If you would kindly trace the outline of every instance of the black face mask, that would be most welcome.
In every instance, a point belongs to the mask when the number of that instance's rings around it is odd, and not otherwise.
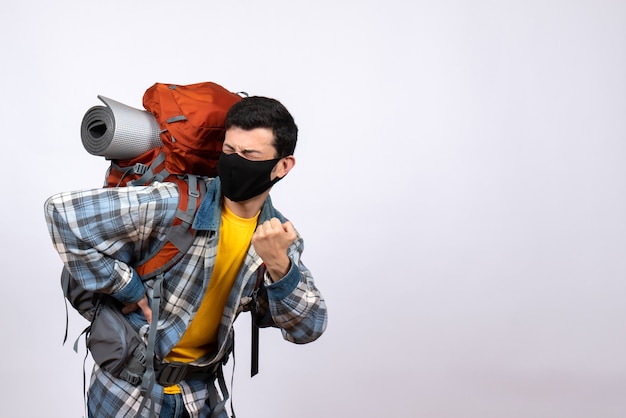
[[[277,163],[282,158],[262,161],[254,161],[248,160],[240,156],[236,153],[230,154],[221,153],[218,162],[218,174],[220,178],[223,195],[235,202],[244,201],[252,198],[264,192],[281,179],[278,177],[273,180],[270,179],[271,172]]]

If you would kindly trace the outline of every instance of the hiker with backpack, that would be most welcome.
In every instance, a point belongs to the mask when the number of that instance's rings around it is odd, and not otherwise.
[[[109,187],[56,194],[45,202],[45,214],[52,241],[68,273],[82,289],[104,297],[92,316],[104,318],[107,305],[115,315],[122,314],[143,343],[124,359],[124,371],[113,370],[96,361],[89,386],[87,406],[89,417],[228,417],[225,406],[227,390],[221,369],[232,351],[234,342],[233,323],[242,311],[252,311],[256,326],[279,328],[287,341],[302,344],[314,341],[324,332],[327,322],[326,306],[310,272],[301,261],[303,241],[293,225],[273,206],[269,194],[273,185],[288,174],[295,164],[294,154],[298,130],[292,116],[280,102],[266,97],[245,97],[230,107],[225,120],[225,137],[217,165],[218,177],[199,177],[199,206],[192,220],[193,239],[178,262],[145,281],[133,266],[160,245],[170,230],[179,211],[180,187],[173,181],[157,181],[145,186]],[[124,331],[104,331],[110,346],[125,345]],[[107,353],[129,350],[103,349]],[[130,364],[140,364],[138,372]]]

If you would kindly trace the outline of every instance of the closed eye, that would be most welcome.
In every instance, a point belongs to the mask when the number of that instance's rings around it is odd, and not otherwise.
[[[240,153],[242,156],[248,159],[257,159],[261,157],[261,152],[256,150],[242,150]]]
[[[263,159],[263,155],[261,151],[253,149],[241,149],[238,153],[243,157],[247,159],[254,160],[259,160]],[[232,145],[224,142],[222,150],[225,154],[230,154],[237,153],[237,149]]]

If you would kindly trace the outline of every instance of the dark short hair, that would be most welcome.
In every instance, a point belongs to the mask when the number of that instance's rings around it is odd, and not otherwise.
[[[237,127],[246,130],[252,130],[258,128],[268,128],[272,130],[274,138],[273,146],[275,147],[278,157],[282,158],[293,154],[295,150],[297,139],[298,129],[293,117],[285,107],[278,100],[270,98],[258,96],[251,96],[244,98],[232,106],[229,110],[226,117],[225,124],[226,131],[232,127]]]

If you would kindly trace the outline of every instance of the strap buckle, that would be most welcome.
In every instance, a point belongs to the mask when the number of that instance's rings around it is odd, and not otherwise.
[[[149,167],[146,165],[142,163],[137,163],[133,166],[133,170],[134,174],[142,175],[146,173]]]
[[[188,364],[179,362],[165,363],[163,367],[159,368],[157,378],[157,382],[161,385],[165,387],[172,386],[178,383],[184,379],[187,373]]]

